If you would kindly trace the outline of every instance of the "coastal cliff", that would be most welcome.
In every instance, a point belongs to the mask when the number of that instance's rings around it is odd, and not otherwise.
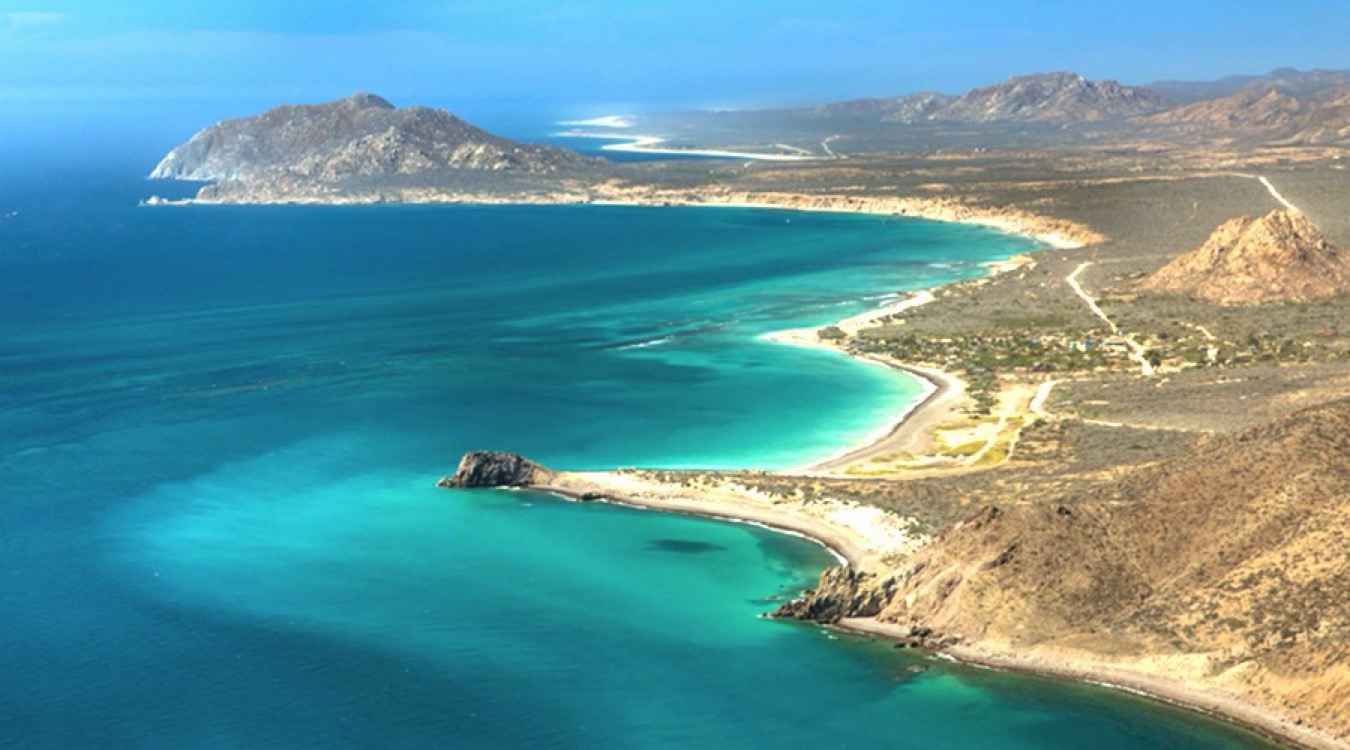
[[[1314,717],[1341,742],[1350,737],[1350,549],[1343,530],[1350,527],[1350,464],[1346,460],[1350,427],[1350,399],[1344,399],[1238,433],[1214,438],[1191,453],[1129,473],[1119,481],[1067,494],[1054,501],[992,505],[975,510],[900,565],[866,574],[827,571],[818,588],[779,609],[777,615],[848,624],[851,618],[869,618],[870,628],[980,660],[1066,673],[1100,674],[1109,669],[1237,695],[1289,717]]]

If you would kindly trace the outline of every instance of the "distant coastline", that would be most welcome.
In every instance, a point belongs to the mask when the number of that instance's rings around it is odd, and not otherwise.
[[[810,161],[826,158],[800,154],[752,152],[721,149],[679,148],[659,145],[667,142],[666,138],[660,136],[632,134],[587,132],[583,131],[564,131],[553,134],[560,137],[624,141],[601,146],[602,150],[606,151],[673,156],[689,156],[758,161]],[[616,128],[627,127],[623,125],[607,125]],[[580,122],[563,124],[584,124]]]

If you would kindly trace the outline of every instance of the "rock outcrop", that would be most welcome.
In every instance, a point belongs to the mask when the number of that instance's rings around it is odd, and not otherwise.
[[[821,573],[816,587],[793,600],[780,605],[771,615],[776,618],[809,620],[826,624],[834,624],[847,617],[869,617],[877,615],[889,602],[893,581],[879,582],[873,575],[845,566],[830,567]]]
[[[472,451],[463,455],[454,474],[438,481],[438,487],[452,488],[528,487],[548,484],[555,476],[555,472],[517,454],[497,451]]]
[[[1257,130],[1286,128],[1298,121],[1306,112],[1309,105],[1299,98],[1277,87],[1245,89],[1225,97],[1204,100],[1165,111],[1148,117],[1146,121],[1162,123],[1183,123],[1221,130]]]
[[[1177,257],[1143,281],[1141,292],[1186,296],[1223,305],[1251,305],[1281,302],[1302,302],[1331,297],[1350,291],[1350,258],[1329,244],[1314,224],[1301,212],[1278,210],[1259,218],[1246,216],[1233,219],[1218,227],[1201,247]]]

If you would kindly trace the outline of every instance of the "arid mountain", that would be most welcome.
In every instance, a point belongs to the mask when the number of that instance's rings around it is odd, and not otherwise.
[[[1224,305],[1244,305],[1294,301],[1301,302],[1331,297],[1350,291],[1350,257],[1330,245],[1311,221],[1303,213],[1278,210],[1260,218],[1239,217],[1226,222],[1216,229],[1202,246],[1178,257],[1146,279],[1140,288],[1146,292],[1187,296]]]
[[[888,107],[882,118],[886,122],[916,122],[940,117],[942,112],[957,98],[952,96],[931,92],[921,92],[894,100],[892,106]]]
[[[1307,115],[1310,105],[1298,97],[1276,86],[1247,88],[1221,98],[1203,100],[1149,116],[1146,121],[1157,123],[1182,123],[1224,130],[1238,130],[1289,128]]]
[[[893,98],[857,100],[815,108],[811,113],[820,116],[873,115],[886,122],[912,123],[925,122],[981,123],[1014,122],[1063,123],[1109,121],[1158,111],[1165,106],[1164,98],[1145,88],[1123,86],[1113,81],[1090,81],[1070,71],[1014,77],[996,85],[974,89],[958,96],[924,92]]]
[[[1297,125],[1297,129],[1282,139],[1282,145],[1329,144],[1350,145],[1350,84],[1320,93],[1312,100],[1312,108]]]
[[[1277,88],[1295,96],[1311,96],[1333,88],[1350,86],[1350,70],[1322,70],[1300,71],[1290,68],[1280,68],[1263,75],[1230,76],[1213,81],[1161,81],[1148,84],[1148,86],[1176,104],[1186,104],[1207,99],[1222,98],[1246,89],[1264,89]]]
[[[1350,85],[1322,90],[1314,94],[1302,93],[1274,84],[1265,84],[1244,89],[1223,97],[1198,101],[1139,119],[1140,123],[1178,126],[1190,132],[1208,133],[1224,137],[1234,136],[1284,145],[1350,143]]]
[[[420,107],[396,108],[378,95],[359,93],[346,98],[321,104],[280,106],[254,117],[223,121],[198,132],[190,140],[170,151],[152,172],[150,177],[213,181],[255,177],[268,172],[282,172],[289,178],[327,184],[352,179],[397,177],[449,170],[549,174],[587,166],[592,160],[564,149],[517,143],[485,132],[442,110]]]
[[[863,98],[803,108],[674,113],[643,118],[643,128],[701,146],[789,143],[829,158],[844,153],[919,152],[936,149],[1061,149],[1090,146],[1211,148],[1215,147],[1350,146],[1350,71],[1300,71],[1281,69],[1263,76],[1238,76],[1211,82],[1167,82],[1158,86],[1126,86],[1113,81],[1093,81],[1069,72],[1020,76],[958,95],[924,92],[902,96]],[[833,145],[830,150],[816,147],[827,138]]]
[[[935,119],[969,122],[1021,121],[1034,122],[1090,122],[1115,120],[1158,111],[1165,106],[1164,98],[1147,88],[1123,86],[1114,81],[1091,81],[1071,72],[1055,73],[1014,77],[1000,84],[970,91],[941,109]]]
[[[868,116],[889,122],[918,122],[932,119],[958,97],[932,92],[920,92],[906,96],[889,98],[861,99],[820,106],[811,111],[811,115],[829,117]]]
[[[793,606],[802,614],[871,616],[905,628],[927,643],[960,643],[997,652],[1029,654],[1052,660],[1090,659],[1140,672],[1223,689],[1294,715],[1325,717],[1321,724],[1344,740],[1350,736],[1350,536],[1350,401],[1343,398],[1240,433],[1216,437],[1189,453],[1051,502],[983,507],[952,527],[883,578],[866,580],[841,572],[826,574],[818,591]]]

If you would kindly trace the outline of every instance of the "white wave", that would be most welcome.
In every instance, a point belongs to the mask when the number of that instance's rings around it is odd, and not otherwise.
[[[653,339],[634,343],[616,347],[618,350],[637,349],[652,347],[671,341],[673,337],[660,337]]]
[[[588,119],[560,121],[556,124],[567,126],[592,127],[621,128],[627,128],[631,127],[635,124],[635,120],[631,116],[625,115],[611,115]]]

